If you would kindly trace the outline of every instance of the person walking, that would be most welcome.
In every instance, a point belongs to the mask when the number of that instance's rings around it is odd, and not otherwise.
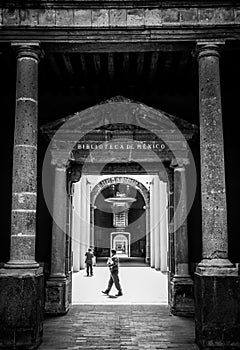
[[[112,287],[113,283],[114,283],[116,288],[118,291],[118,293],[114,296],[121,296],[123,295],[122,290],[120,283],[118,274],[119,272],[119,260],[116,254],[116,250],[112,249],[111,252],[111,258],[108,259],[107,263],[109,267],[110,272],[110,276],[107,289],[101,292],[104,293],[102,294],[108,295]]]
[[[93,266],[96,266],[96,251],[93,247],[92,251],[93,255]]]
[[[89,276],[89,272],[90,272],[90,276],[93,276],[93,254],[91,248],[89,248],[87,252],[85,254],[86,260],[85,258],[86,268],[87,276]]]

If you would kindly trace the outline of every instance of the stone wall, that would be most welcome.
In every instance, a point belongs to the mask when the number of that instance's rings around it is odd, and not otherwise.
[[[0,27],[10,27],[14,26],[33,27],[84,27],[88,28],[103,27],[163,27],[174,26],[178,27],[183,26],[215,26],[240,24],[240,7],[214,7],[210,6],[200,7],[179,7],[161,8],[154,6],[146,8],[142,7],[123,8],[119,8],[110,2],[107,6],[111,8],[102,8],[101,4],[98,8],[90,9],[90,5],[87,9],[62,7],[56,8],[9,8],[5,7],[0,10]],[[120,7],[124,6],[121,3]]]

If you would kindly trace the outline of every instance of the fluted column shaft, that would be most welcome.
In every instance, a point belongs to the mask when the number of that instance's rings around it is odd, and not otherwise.
[[[38,64],[41,50],[38,43],[23,44],[19,43],[13,45],[16,51],[17,57],[16,97],[15,122],[13,160],[12,202],[11,229],[11,243],[10,260],[5,267],[22,268],[34,268],[39,266],[35,261],[36,214],[37,184],[37,139],[38,117]]]

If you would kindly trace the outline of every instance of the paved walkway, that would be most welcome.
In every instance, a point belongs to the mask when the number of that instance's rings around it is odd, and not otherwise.
[[[109,297],[102,294],[101,291],[106,289],[109,277],[109,271],[108,267],[98,267],[94,267],[94,277],[87,277],[85,270],[73,274],[73,304],[121,304],[168,304],[167,278],[167,274],[164,274],[149,267],[120,267],[119,277],[123,291],[123,297],[115,298],[117,291],[113,285],[111,292]]]
[[[65,316],[47,317],[44,322],[44,328],[43,343],[38,350],[60,350],[64,349],[73,350],[155,350],[159,349],[184,350],[199,350],[194,343],[194,320],[190,318],[182,318],[170,315],[167,303],[167,275],[148,267],[121,267],[120,274],[124,295],[118,298],[110,297],[101,294],[101,290],[105,289],[109,274],[108,268],[102,267],[94,267],[94,277],[85,277],[85,270],[74,274],[73,281],[73,296],[74,304]],[[116,294],[114,289],[111,294]]]
[[[193,319],[170,316],[166,305],[97,305],[75,305],[70,310],[67,315],[63,316],[48,318],[45,320],[43,342],[39,349],[42,350],[59,350],[63,349],[74,350],[147,350],[167,349],[176,350],[198,350],[198,348],[194,343],[194,323]]]

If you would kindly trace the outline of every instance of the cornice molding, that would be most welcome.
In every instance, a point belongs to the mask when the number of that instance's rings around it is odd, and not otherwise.
[[[207,41],[213,39],[226,41],[225,50],[239,50],[240,30],[240,24],[228,26],[199,27],[177,28],[172,26],[151,29],[141,28],[113,28],[83,29],[66,27],[57,29],[43,28],[31,29],[15,27],[0,30],[0,43],[6,44],[3,49],[8,52],[10,48],[7,44],[15,41],[24,41],[40,40],[42,48],[44,52],[72,52],[76,53],[99,52],[110,52],[114,51],[118,52],[129,51],[180,51],[188,49],[193,50],[198,39]]]
[[[240,0],[232,1],[224,0],[206,0],[196,1],[186,0],[182,1],[174,0],[163,1],[151,0],[148,1],[144,0],[124,0],[120,1],[116,0],[80,0],[82,1],[70,0],[24,0],[24,7],[22,0],[0,0],[0,7],[8,9],[18,9],[22,8],[27,9],[33,8],[34,9],[38,8],[39,9],[60,9],[58,8],[67,9],[97,8],[137,8],[141,7],[150,8],[148,7],[163,8],[185,7],[187,8],[191,7],[195,8],[198,7],[200,8],[208,6],[213,8],[218,7],[229,7],[240,6]]]

